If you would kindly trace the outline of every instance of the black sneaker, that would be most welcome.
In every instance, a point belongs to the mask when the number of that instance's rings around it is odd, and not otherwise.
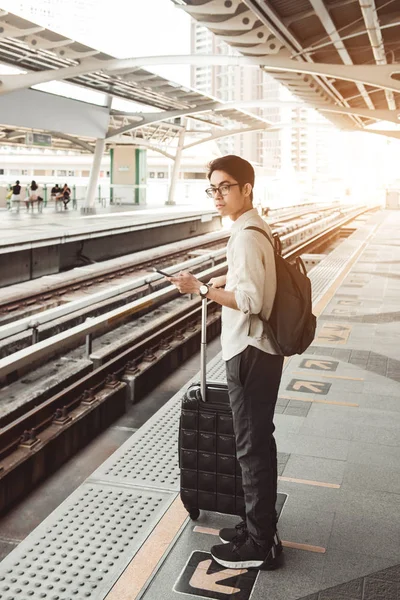
[[[232,542],[236,543],[242,541],[240,540],[245,539],[248,535],[247,525],[245,521],[242,521],[233,528],[224,528],[219,531],[219,537],[223,544]],[[283,547],[277,531],[274,535],[274,541],[278,557],[283,551]]]
[[[234,541],[247,537],[247,523],[243,520],[234,527],[230,528],[224,528],[219,531],[219,537],[221,542],[225,544]]]
[[[277,547],[274,542],[268,548],[264,548],[255,543],[251,537],[247,535],[246,539],[242,539],[238,541],[214,546],[211,549],[211,554],[214,560],[219,564],[227,568],[239,569],[248,568],[254,568],[262,570],[273,570],[281,566],[281,557],[282,553],[278,553]]]

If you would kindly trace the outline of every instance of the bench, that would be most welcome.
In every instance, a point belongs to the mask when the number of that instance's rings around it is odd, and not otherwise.
[[[13,210],[14,206],[15,204],[17,208],[16,212],[19,213],[20,209],[20,202],[23,200],[19,199],[11,199],[7,202],[9,202],[8,206],[11,212]]]
[[[51,196],[49,200],[45,203],[45,206],[51,206],[54,201],[54,206],[56,211],[63,211],[64,209],[64,204],[63,199],[62,197],[58,198]],[[77,199],[71,198],[70,197],[70,201],[67,205],[71,205],[73,209],[77,209]]]
[[[39,213],[43,212],[43,206],[44,202],[42,198],[38,199],[27,199],[23,200],[26,206],[28,213],[30,207],[32,208],[32,212],[34,212],[34,207],[35,203],[37,204],[37,208]]]

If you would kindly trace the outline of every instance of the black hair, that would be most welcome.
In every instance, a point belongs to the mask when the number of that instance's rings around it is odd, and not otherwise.
[[[213,172],[218,170],[226,172],[238,182],[241,190],[246,183],[250,183],[253,189],[255,180],[255,174],[254,169],[250,163],[239,156],[233,155],[228,155],[215,159],[208,164],[208,171],[207,176],[209,180]],[[253,201],[253,190],[250,196],[251,201]]]
[[[19,179],[18,181],[17,179],[16,184],[19,185],[20,183]]]
[[[32,186],[30,186],[33,191],[38,189],[38,187],[35,181],[33,180],[32,179],[31,185]]]

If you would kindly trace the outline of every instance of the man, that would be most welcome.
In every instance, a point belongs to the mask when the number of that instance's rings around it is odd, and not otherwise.
[[[211,161],[208,176],[211,185],[205,192],[214,199],[216,208],[221,216],[229,216],[233,223],[227,249],[228,272],[226,276],[212,278],[207,287],[186,271],[168,279],[183,293],[196,293],[222,305],[222,331],[221,335],[222,357],[226,362],[227,381],[235,434],[237,457],[241,467],[245,506],[244,520],[234,528],[220,530],[221,545],[212,546],[211,554],[218,563],[227,568],[254,568],[272,569],[278,567],[282,546],[276,530],[277,518],[275,508],[277,489],[277,460],[273,418],[283,366],[283,357],[276,354],[271,342],[265,334],[259,313],[267,320],[271,311],[276,290],[276,277],[274,255],[271,245],[260,232],[246,229],[250,226],[262,228],[271,236],[271,231],[252,205],[255,174],[251,164],[237,156],[230,155]]]

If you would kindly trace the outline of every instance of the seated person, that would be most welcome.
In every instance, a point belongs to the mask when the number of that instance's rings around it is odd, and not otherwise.
[[[21,199],[21,186],[19,181],[18,179],[12,188],[11,203],[11,209],[13,206],[13,201],[17,201],[18,212],[19,210],[19,203]]]
[[[57,195],[60,194],[61,190],[61,189],[58,184],[55,184],[51,190],[51,197],[52,199],[56,199]]]
[[[56,198],[61,199],[64,204],[64,209],[67,209],[67,205],[70,201],[71,190],[70,189],[66,183],[65,183],[60,193]]]
[[[29,195],[28,196],[25,200],[26,207],[29,212],[29,206],[31,205],[33,209],[34,202],[38,202],[39,206],[39,203],[42,199],[39,195],[39,188],[35,181],[33,179],[32,181],[28,191]]]

